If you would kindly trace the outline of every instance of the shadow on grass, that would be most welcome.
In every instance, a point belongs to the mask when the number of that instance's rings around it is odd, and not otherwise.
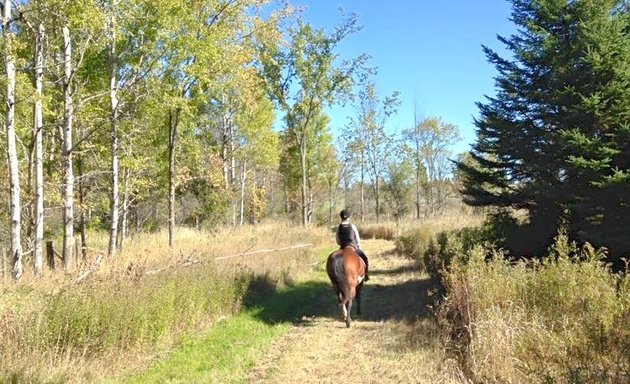
[[[380,285],[371,281],[364,285],[362,296],[362,315],[357,318],[372,321],[378,321],[397,320],[411,323],[424,318],[428,318],[432,315],[429,306],[434,302],[429,293],[435,289],[435,285],[429,278],[420,280],[410,280],[399,283],[395,285]]]
[[[315,317],[339,318],[341,315],[333,289],[328,281],[309,281],[290,285],[282,289],[277,289],[273,281],[265,276],[254,278],[250,284],[245,300],[245,307],[251,309],[257,308],[255,316],[266,323],[274,324],[288,322],[296,324],[304,323],[306,318]],[[371,280],[364,285],[362,295],[362,315],[356,316],[356,305],[353,306],[353,316],[358,320],[380,321],[395,320],[409,322],[413,322],[431,315],[429,307],[433,302],[429,292],[435,288],[435,284],[429,279],[421,280],[408,280],[395,285],[379,285]],[[393,274],[404,272],[408,268],[402,268],[398,270],[378,272],[374,270],[374,277],[381,273]]]
[[[377,275],[389,276],[396,275],[408,272],[417,272],[420,268],[417,263],[415,264],[407,265],[403,266],[393,269],[384,269],[370,268],[369,273],[370,271],[370,276],[379,276]]]
[[[330,284],[324,281],[309,281],[289,285],[281,289],[277,289],[275,283],[267,276],[258,276],[253,279],[249,286],[245,299],[245,307],[249,309],[259,308],[254,316],[265,322],[273,324],[288,322],[296,324],[303,322],[305,317],[332,316],[337,308],[333,290]]]

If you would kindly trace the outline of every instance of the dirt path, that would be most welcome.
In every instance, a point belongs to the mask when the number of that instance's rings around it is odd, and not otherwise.
[[[363,316],[356,316],[353,308],[353,323],[350,329],[345,328],[331,288],[329,297],[313,304],[312,312],[304,314],[301,321],[273,345],[253,370],[248,383],[336,383],[340,382],[371,383],[458,383],[453,363],[445,359],[438,338],[427,311],[429,283],[425,276],[418,273],[412,261],[392,254],[393,242],[380,240],[364,241],[363,246],[371,261],[371,280],[364,285]],[[325,280],[325,273],[320,276]]]

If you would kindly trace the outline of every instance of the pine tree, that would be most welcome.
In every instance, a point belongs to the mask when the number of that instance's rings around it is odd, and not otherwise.
[[[612,246],[617,254],[630,249],[630,241],[618,235],[628,221],[630,182],[629,164],[630,90],[630,27],[627,1],[619,0],[590,1],[582,0],[513,0],[512,18],[519,30],[512,36],[498,38],[513,53],[512,58],[506,59],[484,46],[488,59],[500,72],[496,79],[497,95],[479,103],[480,117],[475,121],[478,137],[471,154],[475,161],[475,165],[457,164],[465,177],[463,191],[468,205],[523,209],[529,213],[529,224],[520,228],[521,252],[540,252],[554,235],[559,221],[566,218],[571,235],[577,240]]]

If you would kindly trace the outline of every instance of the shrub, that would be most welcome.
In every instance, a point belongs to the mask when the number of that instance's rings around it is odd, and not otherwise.
[[[396,233],[396,228],[390,225],[380,224],[369,225],[361,226],[358,228],[361,239],[375,239],[394,240]]]
[[[396,238],[395,243],[395,250],[398,254],[405,255],[419,261],[421,269],[432,277],[439,280],[441,276],[450,266],[454,258],[466,255],[469,250],[476,244],[480,243],[484,243],[487,237],[485,231],[479,228],[465,228],[457,230],[445,231],[434,233],[431,227],[427,226],[421,226],[408,231]]]
[[[487,256],[493,250],[477,246],[465,252],[465,257],[456,257],[444,280],[449,295],[439,312],[440,322],[447,331],[450,349],[457,352],[465,372],[476,382],[551,383],[617,383],[630,382],[630,333],[627,326],[630,316],[630,284],[627,279],[610,273],[606,265],[601,262],[602,253],[586,245],[579,258],[571,259],[567,256],[576,250],[561,231],[550,251],[550,256],[543,259],[513,264],[500,257],[489,260]]]
[[[401,235],[395,239],[395,251],[399,254],[408,256],[416,260],[421,261],[424,254],[430,245],[433,235],[429,226],[422,226],[421,227],[415,228]]]

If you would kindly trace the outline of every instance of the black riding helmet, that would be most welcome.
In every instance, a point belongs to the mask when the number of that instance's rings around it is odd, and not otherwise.
[[[350,216],[350,211],[346,209],[344,209],[340,212],[340,216],[342,220],[345,220],[349,218]]]

